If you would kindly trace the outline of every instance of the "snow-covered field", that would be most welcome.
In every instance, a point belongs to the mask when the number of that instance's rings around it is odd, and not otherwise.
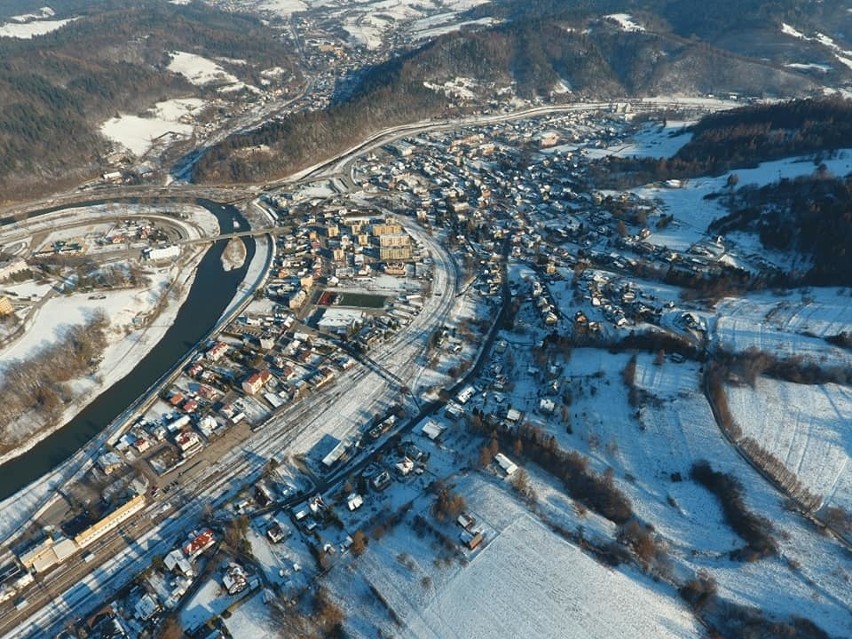
[[[0,38],[4,37],[22,39],[29,39],[55,31],[77,19],[75,17],[70,19],[54,20],[43,20],[24,23],[7,23],[0,25]]]
[[[701,633],[692,615],[677,598],[676,594],[631,571],[610,570],[536,521],[506,492],[475,476],[461,482],[456,489],[467,498],[469,510],[488,531],[485,549],[476,552],[468,565],[433,561],[436,553],[430,537],[416,538],[410,530],[397,529],[375,545],[359,560],[359,572],[379,591],[403,623],[402,636],[422,638],[489,637],[699,637]],[[450,532],[457,528],[450,522]]]
[[[706,570],[719,582],[719,595],[742,604],[755,606],[771,614],[806,616],[833,636],[850,636],[852,632],[852,594],[848,586],[848,557],[837,543],[825,537],[800,517],[785,510],[782,497],[739,457],[719,432],[706,401],[699,391],[698,365],[689,363],[654,366],[650,355],[639,357],[635,383],[663,403],[643,408],[641,416],[643,431],[639,434],[620,438],[617,456],[636,480],[621,484],[633,499],[634,509],[669,540],[669,554],[693,570]],[[714,497],[686,477],[691,465],[697,459],[709,459],[714,469],[733,474],[743,483],[747,508],[771,520],[780,549],[780,555],[751,563],[732,561],[727,556],[728,551],[742,546],[743,542],[729,528]],[[671,481],[672,472],[681,472],[684,481]]]
[[[716,340],[718,348],[740,353],[752,347],[786,358],[798,356],[829,366],[849,366],[852,361],[848,352],[825,341],[825,337],[834,336],[849,330],[852,313],[852,297],[847,289],[828,288],[810,290],[806,292],[792,292],[788,297],[780,298],[768,293],[761,293],[745,298],[726,298],[717,304],[712,339]]]
[[[225,622],[225,626],[234,638],[269,639],[274,639],[281,636],[279,626],[272,615],[269,608],[264,601],[264,597],[273,597],[272,593],[261,591],[238,607]]]
[[[702,634],[691,613],[670,594],[663,594],[650,580],[607,569],[574,546],[562,540],[530,517],[524,516],[512,523],[478,556],[450,582],[411,624],[409,636],[421,638],[547,637],[595,639],[626,637],[698,637]]]
[[[34,356],[37,351],[53,343],[70,327],[83,324],[99,310],[104,311],[110,319],[111,330],[120,331],[129,325],[137,314],[149,310],[159,297],[162,291],[168,284],[167,273],[160,271],[155,274],[150,290],[130,289],[104,292],[105,299],[94,300],[84,293],[69,296],[59,295],[46,301],[23,337],[13,343],[0,353],[0,373],[13,360],[26,360]]]
[[[630,32],[641,32],[646,31],[644,27],[635,21],[633,17],[629,14],[623,13],[617,13],[603,16],[617,24],[622,30]]]
[[[190,599],[186,604],[180,615],[180,620],[183,628],[188,629],[197,628],[215,615],[219,615],[238,600],[238,597],[229,595],[215,578],[209,578]]]
[[[804,385],[759,378],[754,389],[747,386],[728,386],[729,406],[744,434],[753,438],[763,447],[780,459],[803,483],[808,489],[822,496],[827,505],[844,507],[848,512],[852,512],[852,464],[849,457],[852,452],[852,391],[847,387],[831,384],[819,385]]]
[[[219,84],[225,87],[231,86],[244,87],[236,76],[228,72],[216,62],[196,54],[176,51],[170,53],[171,60],[167,68],[173,72],[182,75],[190,82],[198,86],[203,86],[213,83]]]
[[[628,156],[643,157],[664,157],[669,158],[673,156],[686,144],[691,140],[693,134],[685,129],[693,122],[669,120],[663,125],[655,123],[648,125],[632,137],[628,144],[617,149],[609,149],[613,155],[624,157]]]
[[[555,436],[561,448],[573,449],[589,457],[590,467],[600,472],[612,467],[616,484],[629,498],[638,517],[654,526],[674,564],[673,574],[688,575],[704,569],[718,581],[720,596],[741,604],[755,606],[772,615],[808,617],[833,636],[849,636],[852,631],[852,595],[848,589],[845,550],[802,518],[787,511],[781,496],[736,453],[720,432],[701,390],[698,362],[653,364],[653,354],[638,354],[634,384],[650,395],[636,418],[636,408],[630,407],[621,373],[630,357],[628,353],[613,354],[597,349],[574,349],[565,367],[563,387],[571,391],[572,432],[568,432],[557,411],[552,417],[536,413],[541,385],[527,370],[529,359],[523,355],[530,347],[512,342],[527,336],[508,337],[515,364],[515,389],[503,393],[506,403],[527,412],[523,417]],[[693,462],[708,459],[715,469],[732,474],[742,482],[747,508],[772,521],[781,554],[749,564],[729,559],[728,553],[745,545],[727,523],[715,496],[688,478]],[[580,524],[597,538],[607,539],[607,528],[587,515],[584,520],[577,517],[562,489],[531,467],[530,477],[539,497],[540,509],[549,519],[574,531]]]
[[[138,156],[144,155],[157,139],[169,133],[185,136],[190,136],[193,132],[193,126],[189,122],[192,113],[202,108],[204,104],[203,100],[191,98],[189,99],[176,99],[157,103],[147,117],[125,114],[107,120],[101,127],[101,133],[106,137],[122,145]]]
[[[702,177],[687,181],[679,189],[662,186],[646,186],[633,190],[637,195],[646,199],[658,202],[663,212],[673,214],[676,222],[662,231],[653,230],[647,241],[653,244],[666,246],[678,250],[686,250],[694,243],[707,237],[707,227],[714,220],[727,214],[727,210],[716,200],[705,200],[705,196],[712,193],[724,192],[729,173],[716,177]],[[739,185],[765,185],[783,178],[792,178],[812,174],[817,170],[811,157],[795,157],[782,160],[762,163],[758,167],[734,171],[739,178]],[[852,150],[840,150],[835,157],[825,160],[826,168],[835,175],[846,175],[852,171]],[[737,252],[745,254],[762,251],[758,240],[754,239],[749,245],[737,246]],[[751,239],[746,237],[744,242]]]
[[[463,27],[470,28],[476,26],[480,26],[484,27],[491,26],[498,23],[495,19],[491,17],[482,18],[474,20],[462,21],[457,20],[455,14],[444,14],[446,22],[433,21],[429,18],[423,19],[412,25],[412,31],[415,37],[419,39],[425,39],[437,37],[441,35],[455,31]]]

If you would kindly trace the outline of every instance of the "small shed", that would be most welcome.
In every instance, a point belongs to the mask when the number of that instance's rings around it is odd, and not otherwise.
[[[421,427],[421,433],[433,441],[439,438],[446,429],[446,427],[432,420],[427,420],[427,422]]]

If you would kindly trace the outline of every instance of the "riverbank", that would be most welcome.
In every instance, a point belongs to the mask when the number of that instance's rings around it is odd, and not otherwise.
[[[70,384],[76,397],[54,424],[40,425],[32,422],[37,418],[32,415],[23,415],[13,433],[19,435],[22,442],[0,456],[0,465],[19,457],[62,428],[81,413],[90,404],[117,382],[126,377],[145,356],[163,337],[176,318],[180,309],[186,301],[195,279],[195,272],[204,254],[204,250],[197,250],[185,260],[169,269],[175,272],[164,282],[166,286],[157,299],[151,301],[150,307],[156,308],[160,311],[140,329],[126,331],[132,327],[132,321],[114,323],[121,310],[107,305],[106,311],[111,323],[107,330],[108,344],[95,371],[86,378],[73,380]]]
[[[246,240],[247,258],[243,267],[227,272],[223,271],[222,258],[224,244],[216,244],[205,253],[186,301],[161,342],[152,349],[127,377],[99,396],[70,423],[24,454],[2,466],[0,482],[0,541],[8,538],[52,503],[66,486],[84,475],[106,443],[117,434],[139,405],[184,361],[189,350],[217,329],[221,318],[238,311],[242,303],[251,298],[255,287],[262,285],[270,256],[275,249],[271,242]],[[247,225],[237,208],[200,199],[199,204],[216,216],[224,233],[232,231],[234,223]]]

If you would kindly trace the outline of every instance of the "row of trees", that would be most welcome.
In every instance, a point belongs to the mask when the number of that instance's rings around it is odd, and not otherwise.
[[[576,500],[595,512],[617,524],[623,524],[632,518],[633,514],[631,501],[615,484],[612,470],[599,474],[589,467],[588,459],[575,451],[567,451],[560,448],[555,437],[530,424],[525,424],[516,429],[499,429],[492,431],[491,435],[499,444],[522,455],[562,481],[569,495]],[[469,423],[472,430],[481,434],[487,434],[488,427],[481,418],[474,417]]]
[[[743,436],[742,429],[735,419],[728,403],[725,386],[730,374],[730,369],[722,363],[712,362],[706,366],[705,371],[707,390],[719,425],[736,446],[758,467],[762,470],[804,511],[811,512],[818,508],[823,498],[809,490],[783,462],[752,438]],[[759,359],[747,359],[745,367],[739,367],[739,377],[749,379],[753,382],[760,370]]]

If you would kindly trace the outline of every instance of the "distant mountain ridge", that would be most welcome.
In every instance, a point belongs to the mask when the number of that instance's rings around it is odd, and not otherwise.
[[[296,73],[291,47],[275,38],[275,32],[254,18],[192,5],[177,5],[157,0],[111,0],[83,3],[72,0],[61,7],[89,5],[92,9],[64,28],[35,39],[0,38],[0,186],[7,197],[20,190],[29,193],[34,186],[72,184],[97,173],[110,146],[98,131],[98,125],[118,112],[141,113],[156,102],[174,97],[203,96],[206,88],[195,86],[179,75],[168,70],[168,51],[183,50],[209,56],[247,60],[234,71],[244,76],[264,67],[282,67]]]

